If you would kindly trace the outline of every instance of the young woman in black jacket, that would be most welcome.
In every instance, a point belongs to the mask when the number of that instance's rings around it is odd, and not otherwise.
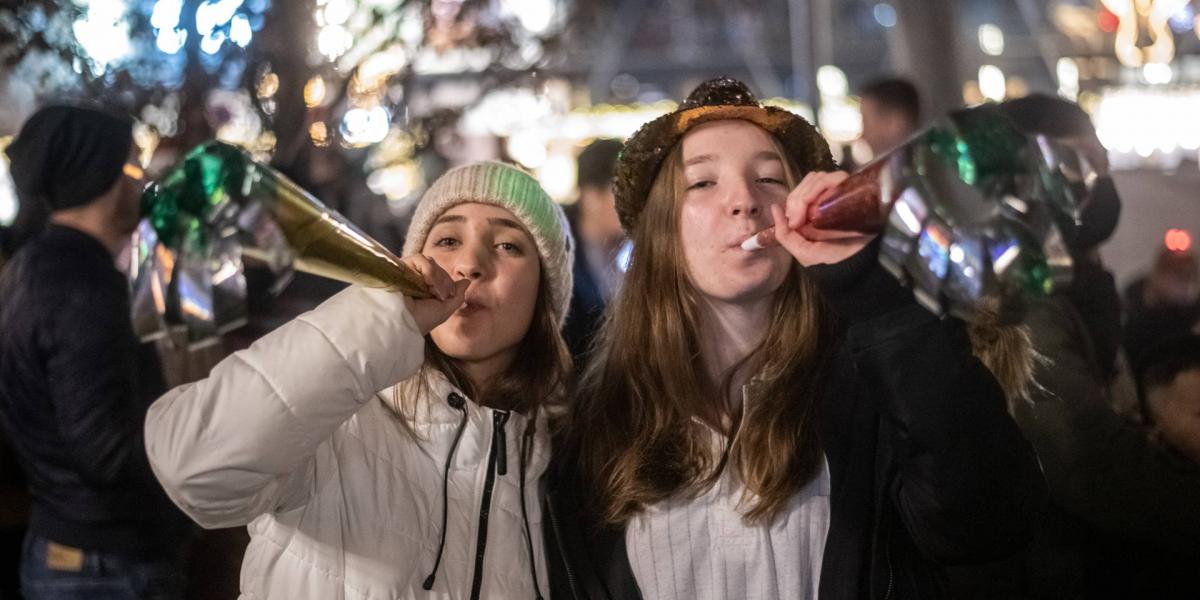
[[[819,233],[804,226],[807,207],[839,183],[827,145],[808,123],[787,111],[761,106],[740,81],[721,79],[703,83],[676,112],[650,122],[629,140],[617,169],[617,211],[634,244],[633,258],[562,433],[547,491],[546,532],[553,598],[814,598],[939,598],[942,565],[985,561],[1013,553],[1025,543],[1045,490],[1035,456],[1007,413],[1005,393],[976,357],[963,322],[927,313],[877,262],[878,243],[861,235]],[[742,241],[773,224],[780,246],[744,251]]]

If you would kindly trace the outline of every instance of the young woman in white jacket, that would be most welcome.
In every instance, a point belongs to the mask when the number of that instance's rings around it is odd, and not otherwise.
[[[544,406],[560,398],[570,360],[559,332],[570,299],[573,244],[561,210],[528,174],[501,163],[476,163],[452,170],[434,183],[417,208],[404,248],[405,262],[420,272],[439,298],[415,301],[395,293],[352,287],[218,364],[207,379],[174,389],[151,406],[145,426],[150,465],[172,499],[200,525],[211,528],[248,525],[251,538],[240,575],[242,599],[540,598],[547,586],[538,487],[550,453]]]

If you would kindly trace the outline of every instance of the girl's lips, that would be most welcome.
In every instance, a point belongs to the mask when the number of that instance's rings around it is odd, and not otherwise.
[[[754,251],[777,245],[773,228],[768,228],[751,235],[739,244],[740,248],[747,251]]]
[[[458,314],[468,315],[473,314],[488,308],[488,306],[476,297],[468,296],[462,305],[455,312]]]

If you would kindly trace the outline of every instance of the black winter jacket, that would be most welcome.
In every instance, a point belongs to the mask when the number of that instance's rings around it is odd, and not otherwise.
[[[151,474],[143,443],[143,422],[148,406],[165,388],[152,347],[140,346],[132,330],[126,278],[114,267],[112,256],[97,240],[75,229],[53,225],[21,249],[0,275],[0,421],[29,482],[33,500],[30,531],[71,547],[138,555],[153,555],[181,545],[190,529],[186,518],[172,505]]]
[[[945,565],[983,562],[1015,553],[1030,540],[1034,521],[1045,500],[1045,485],[1034,453],[1007,412],[1004,396],[994,378],[973,355],[963,322],[935,317],[923,308],[877,264],[877,243],[837,265],[816,267],[809,270],[847,326],[821,397],[820,433],[831,476],[831,520],[824,553],[819,593],[822,600],[941,598]],[[565,439],[547,483],[545,533],[553,599],[641,599],[626,553],[623,529],[600,524],[574,468],[576,440]]]

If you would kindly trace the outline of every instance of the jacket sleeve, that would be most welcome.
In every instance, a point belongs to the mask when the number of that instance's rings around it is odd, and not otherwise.
[[[876,403],[883,418],[881,436],[889,437],[895,463],[886,491],[916,545],[931,558],[946,565],[981,562],[1013,554],[1032,538],[1033,525],[1045,501],[1045,485],[1035,454],[1008,413],[1004,395],[989,371],[974,357],[963,322],[950,318],[940,319],[915,303],[911,295],[877,264],[877,243],[840,264],[813,268],[822,291],[848,324],[845,343],[863,393]]]
[[[1042,389],[1036,392],[1034,402],[1019,406],[1014,415],[1041,457],[1052,499],[1066,511],[1103,530],[1134,538],[1169,544],[1181,549],[1200,546],[1200,467],[1172,456],[1150,440],[1145,430],[1127,422],[1113,411],[1106,389],[1099,384],[1095,368],[1091,363],[1082,325],[1066,302],[1045,301],[1032,304],[1028,321],[1033,330],[1035,347],[1050,362],[1038,370],[1037,380]]]
[[[93,485],[104,487],[130,484],[146,468],[141,438],[144,403],[138,386],[135,337],[129,323],[128,302],[122,288],[95,279],[99,283],[60,299],[65,304],[47,325],[52,342],[46,345],[46,377],[57,426],[63,439],[62,454],[83,479]]]
[[[200,525],[211,528],[243,525],[264,512],[300,506],[308,499],[314,474],[316,450],[375,393],[416,373],[424,358],[424,340],[400,295],[353,286],[218,364],[208,378],[173,389],[153,404],[146,419],[146,447],[153,470],[174,502]]]

